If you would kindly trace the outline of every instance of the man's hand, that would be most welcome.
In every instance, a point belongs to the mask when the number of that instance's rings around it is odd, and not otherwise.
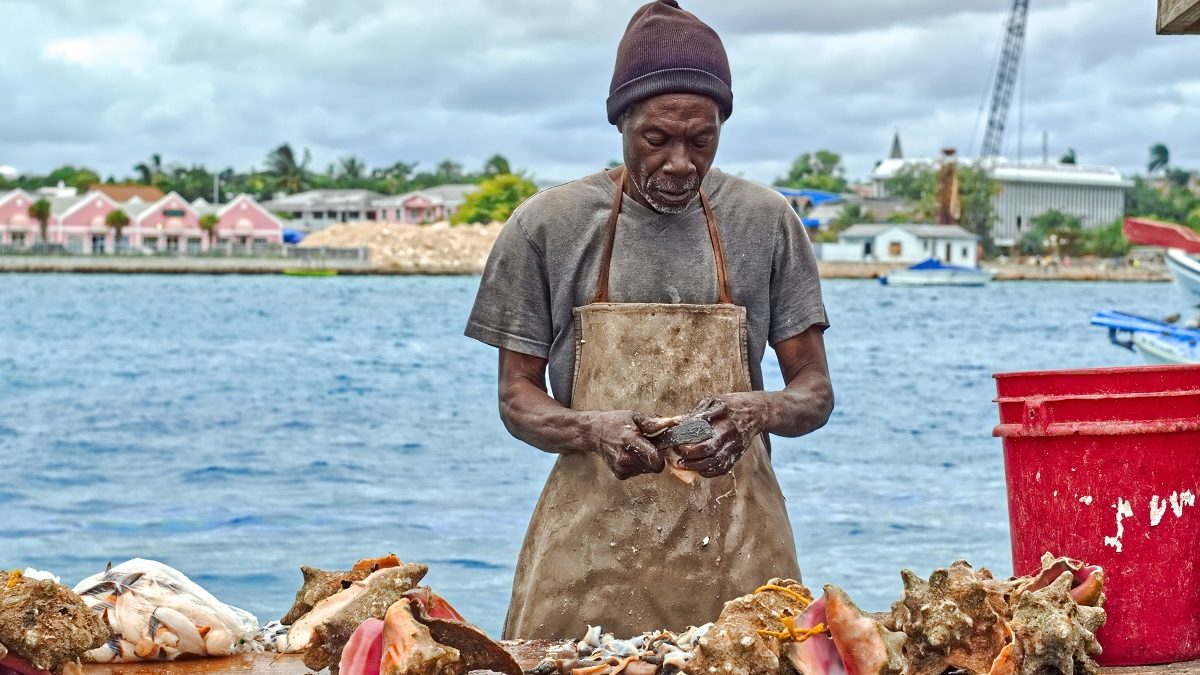
[[[762,422],[758,419],[753,393],[749,396],[734,393],[703,400],[690,414],[697,414],[710,423],[714,431],[713,437],[700,443],[676,446],[675,451],[680,456],[679,468],[698,472],[702,477],[711,478],[729,473],[762,429]]]
[[[664,470],[665,462],[662,454],[642,433],[652,433],[661,426],[657,420],[661,419],[630,411],[584,413],[588,416],[588,434],[587,443],[591,450],[602,458],[615,476],[621,480],[644,474],[658,473]]]

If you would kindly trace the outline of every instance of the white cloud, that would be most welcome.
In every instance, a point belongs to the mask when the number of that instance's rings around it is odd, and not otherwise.
[[[475,165],[496,151],[545,178],[570,178],[593,170],[619,155],[619,139],[603,112],[616,44],[638,0],[599,3],[588,0],[342,0],[185,1],[0,0],[0,87],[11,93],[0,130],[0,162],[36,171],[73,161],[121,176],[154,151],[170,162],[249,168],[281,141],[312,148],[318,168],[345,154],[358,154],[374,165],[417,160],[427,167],[448,156]],[[724,131],[718,165],[761,181],[781,174],[797,153],[822,147],[843,153],[852,176],[863,176],[888,148],[893,130],[899,127],[907,153],[932,154],[948,144],[969,155],[980,102],[1008,3],[1004,0],[758,0],[752,3],[683,0],[682,5],[713,25],[725,40],[734,73],[735,112]],[[1026,54],[1023,120],[1026,157],[1039,154],[1041,130],[1049,131],[1053,157],[1074,146],[1082,162],[1112,163],[1129,172],[1143,166],[1148,145],[1164,141],[1179,165],[1200,167],[1200,74],[1192,67],[1200,55],[1200,39],[1155,37],[1153,3],[1122,0],[1038,0],[1031,11]],[[1018,116],[1015,102],[1006,147],[1015,155]]]
[[[118,68],[127,69],[140,67],[153,57],[153,48],[147,38],[139,33],[131,31],[105,33],[96,35],[53,40],[46,43],[42,50],[43,57],[72,65],[88,68]]]

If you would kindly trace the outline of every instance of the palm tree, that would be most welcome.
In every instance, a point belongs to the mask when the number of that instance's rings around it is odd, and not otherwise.
[[[1149,174],[1161,169],[1165,171],[1169,164],[1169,153],[1168,149],[1164,144],[1158,143],[1150,147],[1150,158],[1147,167]]]
[[[1060,163],[1073,165],[1077,164],[1077,159],[1076,152],[1074,148],[1069,148],[1067,152],[1060,158]]]
[[[44,243],[48,241],[48,223],[51,216],[51,205],[46,199],[42,198],[30,204],[28,211],[28,215],[39,223],[40,240]]]
[[[337,174],[342,181],[352,184],[360,180],[364,175],[366,171],[365,163],[359,158],[352,155],[340,157],[338,161]]]
[[[114,230],[114,250],[118,249],[124,228],[129,225],[130,221],[129,216],[119,209],[115,209],[107,214],[105,218],[105,224],[110,228]]]
[[[215,213],[209,213],[200,217],[199,222],[200,229],[205,232],[208,238],[210,250],[215,244],[215,240],[216,230],[219,219]]]
[[[147,185],[158,186],[162,181],[164,175],[161,155],[154,152],[148,162],[140,163],[134,166],[134,170],[139,174],[139,182]]]
[[[287,192],[295,193],[300,191],[309,184],[310,176],[308,166],[311,161],[311,152],[305,147],[302,161],[297,161],[296,155],[289,144],[284,143],[269,153],[266,160],[267,170],[277,178]]]

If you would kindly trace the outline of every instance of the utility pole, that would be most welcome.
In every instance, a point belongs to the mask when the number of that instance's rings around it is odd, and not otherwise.
[[[213,199],[212,203],[214,206],[219,203],[219,175],[215,173],[213,175]]]

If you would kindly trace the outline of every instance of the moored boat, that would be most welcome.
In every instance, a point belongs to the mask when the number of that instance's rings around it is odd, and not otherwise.
[[[1109,338],[1112,343],[1140,354],[1148,364],[1200,364],[1200,329],[1179,326],[1171,323],[1111,310],[1096,312],[1091,321],[1092,325],[1109,328]]]
[[[994,273],[978,267],[969,267],[948,265],[931,257],[906,269],[890,273],[880,278],[880,282],[885,285],[896,286],[984,286],[992,280]]]
[[[1200,260],[1195,256],[1181,249],[1167,249],[1164,257],[1166,265],[1178,287],[1185,297],[1190,307],[1200,307]]]

